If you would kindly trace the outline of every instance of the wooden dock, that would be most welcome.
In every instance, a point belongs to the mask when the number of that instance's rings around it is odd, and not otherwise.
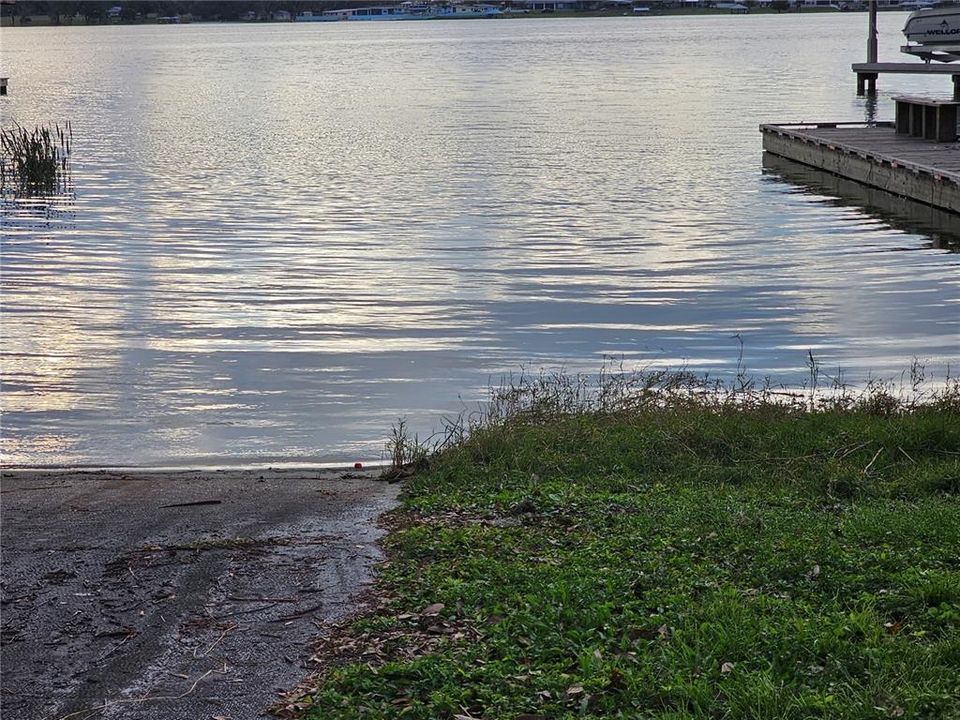
[[[858,95],[876,92],[876,80],[879,74],[905,74],[951,76],[953,81],[954,98],[960,99],[960,63],[954,64],[937,64],[929,62],[869,62],[865,63],[854,63],[850,66],[857,76],[857,91]]]
[[[881,122],[872,124],[854,123],[767,124],[760,125],[764,151],[845,178],[960,215],[960,142],[940,143],[896,133],[893,123]]]

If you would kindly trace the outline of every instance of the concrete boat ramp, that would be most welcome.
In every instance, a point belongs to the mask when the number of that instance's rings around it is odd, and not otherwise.
[[[374,480],[374,473],[294,470],[235,470],[156,473],[130,470],[102,472],[2,472],[3,573],[0,600],[2,635],[2,715],[5,720],[81,720],[89,718],[176,720],[264,718],[280,692],[292,690],[311,671],[310,644],[330,624],[363,608],[363,593],[380,555],[377,517],[396,503],[397,486]]]
[[[960,142],[937,142],[897,131],[893,122],[868,123],[847,123],[765,124],[760,126],[764,151],[771,154],[953,213],[960,213]]]

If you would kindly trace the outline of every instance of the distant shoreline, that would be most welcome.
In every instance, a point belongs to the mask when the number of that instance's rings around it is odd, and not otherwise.
[[[815,14],[834,14],[842,12],[830,7],[780,10],[767,7],[748,8],[745,12],[722,8],[699,8],[658,8],[643,13],[621,10],[607,10],[585,11],[571,10],[547,12],[537,11],[509,13],[494,17],[443,17],[397,20],[343,20],[330,22],[367,23],[388,22],[392,23],[423,22],[437,20],[501,20],[567,18],[634,17],[638,18],[664,16],[784,15],[789,16]],[[164,23],[157,19],[128,21],[92,22],[51,22],[47,19],[39,22],[18,22],[20,16],[4,16],[0,29],[50,27],[91,27],[177,25],[203,24],[258,25],[308,25],[317,23],[267,19],[247,21],[239,19],[196,19],[174,23]],[[879,8],[880,12],[907,12],[899,8]],[[843,13],[865,13],[865,10],[850,10]]]

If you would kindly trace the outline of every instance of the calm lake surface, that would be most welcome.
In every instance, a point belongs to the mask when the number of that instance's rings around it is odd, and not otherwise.
[[[891,118],[894,92],[949,89],[949,80],[883,76],[879,101],[856,99],[849,64],[864,56],[866,14],[363,23],[2,29],[2,68],[12,93],[0,102],[2,125],[72,120],[74,197],[49,206],[4,202],[2,219],[3,455],[6,464],[179,464],[379,458],[391,424],[403,415],[421,433],[521,367],[597,371],[611,355],[628,366],[682,367],[728,377],[735,373],[740,333],[747,372],[789,384],[804,381],[807,351],[853,380],[898,374],[917,356],[934,369],[960,361],[960,257],[939,234],[843,202],[762,169],[758,122]],[[897,60],[904,14],[881,14],[881,59]]]

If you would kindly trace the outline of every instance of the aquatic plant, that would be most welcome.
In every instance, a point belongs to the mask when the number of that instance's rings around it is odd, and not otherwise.
[[[62,194],[67,191],[69,183],[68,163],[72,144],[72,127],[69,122],[63,127],[56,123],[53,127],[37,126],[31,131],[19,125],[10,128],[0,129],[0,191],[5,192],[10,188],[19,195],[38,196]]]

